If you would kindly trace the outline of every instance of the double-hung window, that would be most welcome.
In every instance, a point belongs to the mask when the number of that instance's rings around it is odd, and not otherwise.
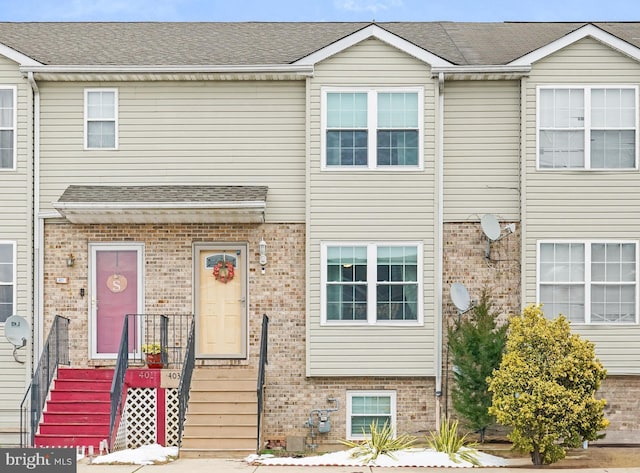
[[[16,107],[15,105],[16,87],[0,87],[0,170],[16,170],[16,129]]]
[[[330,244],[324,243],[322,247],[322,323],[340,323],[368,324],[385,323],[422,323],[422,305],[420,295],[422,291],[421,261],[422,245],[417,243],[376,243]]]
[[[539,169],[585,169],[598,170],[621,169],[637,169],[638,147],[637,86],[590,86],[588,87],[539,87],[538,92],[538,165]]]
[[[423,134],[423,90],[418,88],[409,89],[377,90],[323,89],[323,169],[421,169]]]
[[[540,242],[538,253],[538,300],[543,306],[543,312],[551,318],[563,313],[572,323],[611,324],[638,323],[638,263],[636,242],[616,241],[588,241],[586,242]]]
[[[375,424],[381,429],[386,423],[391,428],[395,436],[396,428],[396,391],[347,391],[347,439],[356,440],[368,438],[371,433],[370,425]]]
[[[0,241],[0,323],[4,323],[7,319],[14,314],[15,302],[15,243],[12,242]]]
[[[118,98],[116,89],[85,89],[85,149],[116,149],[118,140],[117,131],[117,118]]]

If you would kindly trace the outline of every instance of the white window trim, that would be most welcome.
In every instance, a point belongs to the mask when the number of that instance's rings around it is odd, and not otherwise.
[[[0,90],[11,90],[13,97],[13,111],[12,118],[13,122],[12,127],[4,128],[0,127],[0,130],[13,130],[13,144],[12,142],[13,152],[12,161],[13,163],[11,167],[4,168],[0,168],[0,172],[9,172],[17,170],[17,111],[18,107],[17,100],[17,86],[0,86]]]
[[[13,292],[12,296],[13,300],[13,316],[17,313],[17,257],[17,246],[15,241],[5,240],[0,240],[0,245],[12,245],[12,280]],[[4,321],[0,321],[0,325],[4,325]],[[4,283],[0,282],[0,285],[9,285]]]
[[[616,239],[612,240],[540,240],[537,242],[536,265],[536,303],[541,304],[540,291],[541,284],[540,275],[540,266],[541,244],[584,244],[585,256],[584,281],[581,282],[585,287],[585,318],[584,322],[579,322],[571,321],[572,325],[606,326],[610,327],[638,325],[638,320],[640,316],[638,312],[639,306],[638,296],[640,283],[639,278],[639,267],[640,257],[638,253],[639,248],[637,240],[623,240]],[[635,283],[635,310],[636,318],[635,322],[591,322],[591,287],[593,283],[591,276],[591,246],[594,244],[633,244],[635,247],[636,258],[635,269],[636,278]]]
[[[118,114],[119,106],[118,88],[88,88],[84,90],[84,149],[87,150],[97,151],[106,150],[117,150],[119,146],[119,112]],[[105,147],[89,147],[88,142],[88,124],[89,120],[88,115],[88,94],[91,92],[114,92],[114,117],[110,118],[92,119],[91,121],[114,121],[115,134],[114,141],[114,147],[109,148]]]
[[[561,84],[563,85],[545,85],[536,87],[536,136],[535,140],[536,146],[536,170],[544,172],[567,172],[593,171],[597,172],[602,171],[625,172],[637,170],[639,165],[640,145],[639,140],[640,136],[639,123],[640,112],[638,106],[638,85],[623,84],[573,85]],[[544,89],[581,89],[589,92],[584,94],[584,107],[585,115],[584,119],[585,151],[585,166],[580,168],[555,168],[541,167],[540,162],[540,91]],[[635,143],[636,147],[635,152],[635,163],[634,167],[626,168],[591,168],[591,147],[589,146],[591,130],[591,89],[633,89],[635,96]]]
[[[368,326],[372,325],[383,326],[422,326],[424,321],[423,296],[424,277],[423,272],[423,243],[416,241],[377,241],[373,242],[357,241],[329,241],[321,243],[321,285],[320,289],[321,319],[321,326]],[[376,285],[377,281],[376,264],[370,264],[371,260],[375,263],[377,258],[376,249],[381,246],[415,246],[417,250],[418,297],[417,320],[389,320],[377,321],[376,316]],[[368,307],[367,320],[360,321],[350,320],[341,321],[333,320],[327,320],[327,310],[326,306],[327,292],[327,248],[339,246],[367,246],[367,295]]]
[[[390,397],[391,401],[391,426],[393,430],[393,438],[396,438],[397,432],[396,424],[397,414],[397,395],[396,391],[390,390],[377,390],[375,391],[362,390],[358,391],[347,391],[347,407],[346,430],[346,438],[349,440],[362,440],[366,438],[364,435],[351,435],[352,425],[352,400],[354,396],[376,397],[374,396],[383,397]]]
[[[340,172],[351,171],[387,171],[392,172],[405,171],[422,171],[424,167],[424,87],[416,87],[381,88],[373,87],[348,88],[340,87],[322,87],[321,92],[321,167],[321,171],[335,171]],[[367,166],[328,166],[326,158],[327,107],[327,94],[333,92],[356,93],[367,93],[367,111],[368,149]],[[399,165],[377,166],[377,97],[378,93],[418,93],[418,165]]]

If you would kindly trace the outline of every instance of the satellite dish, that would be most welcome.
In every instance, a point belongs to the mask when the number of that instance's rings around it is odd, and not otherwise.
[[[489,240],[494,241],[499,240],[500,238],[501,231],[499,223],[495,216],[491,214],[486,214],[481,217],[481,227],[483,232]]]
[[[466,312],[471,306],[471,300],[468,292],[465,286],[461,283],[456,282],[452,284],[450,290],[450,294],[451,300],[458,310],[462,313]]]
[[[18,315],[14,315],[6,319],[4,329],[5,336],[10,343],[17,347],[22,347],[26,345],[30,330],[28,322],[24,317]]]

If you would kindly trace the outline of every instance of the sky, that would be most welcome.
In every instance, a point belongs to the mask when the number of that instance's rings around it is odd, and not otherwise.
[[[640,21],[640,0],[634,0],[17,0],[0,0],[0,21],[20,22],[27,21],[125,21],[216,21],[225,22],[248,21],[280,21],[287,22],[310,21],[379,21],[475,21],[479,22],[530,21]]]

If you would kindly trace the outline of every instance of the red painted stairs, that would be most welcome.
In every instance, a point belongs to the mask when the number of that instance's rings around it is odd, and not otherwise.
[[[58,373],[45,405],[44,411],[34,443],[36,447],[87,447],[92,446],[98,451],[101,441],[109,437],[110,391],[114,369],[91,369],[58,368]]]

